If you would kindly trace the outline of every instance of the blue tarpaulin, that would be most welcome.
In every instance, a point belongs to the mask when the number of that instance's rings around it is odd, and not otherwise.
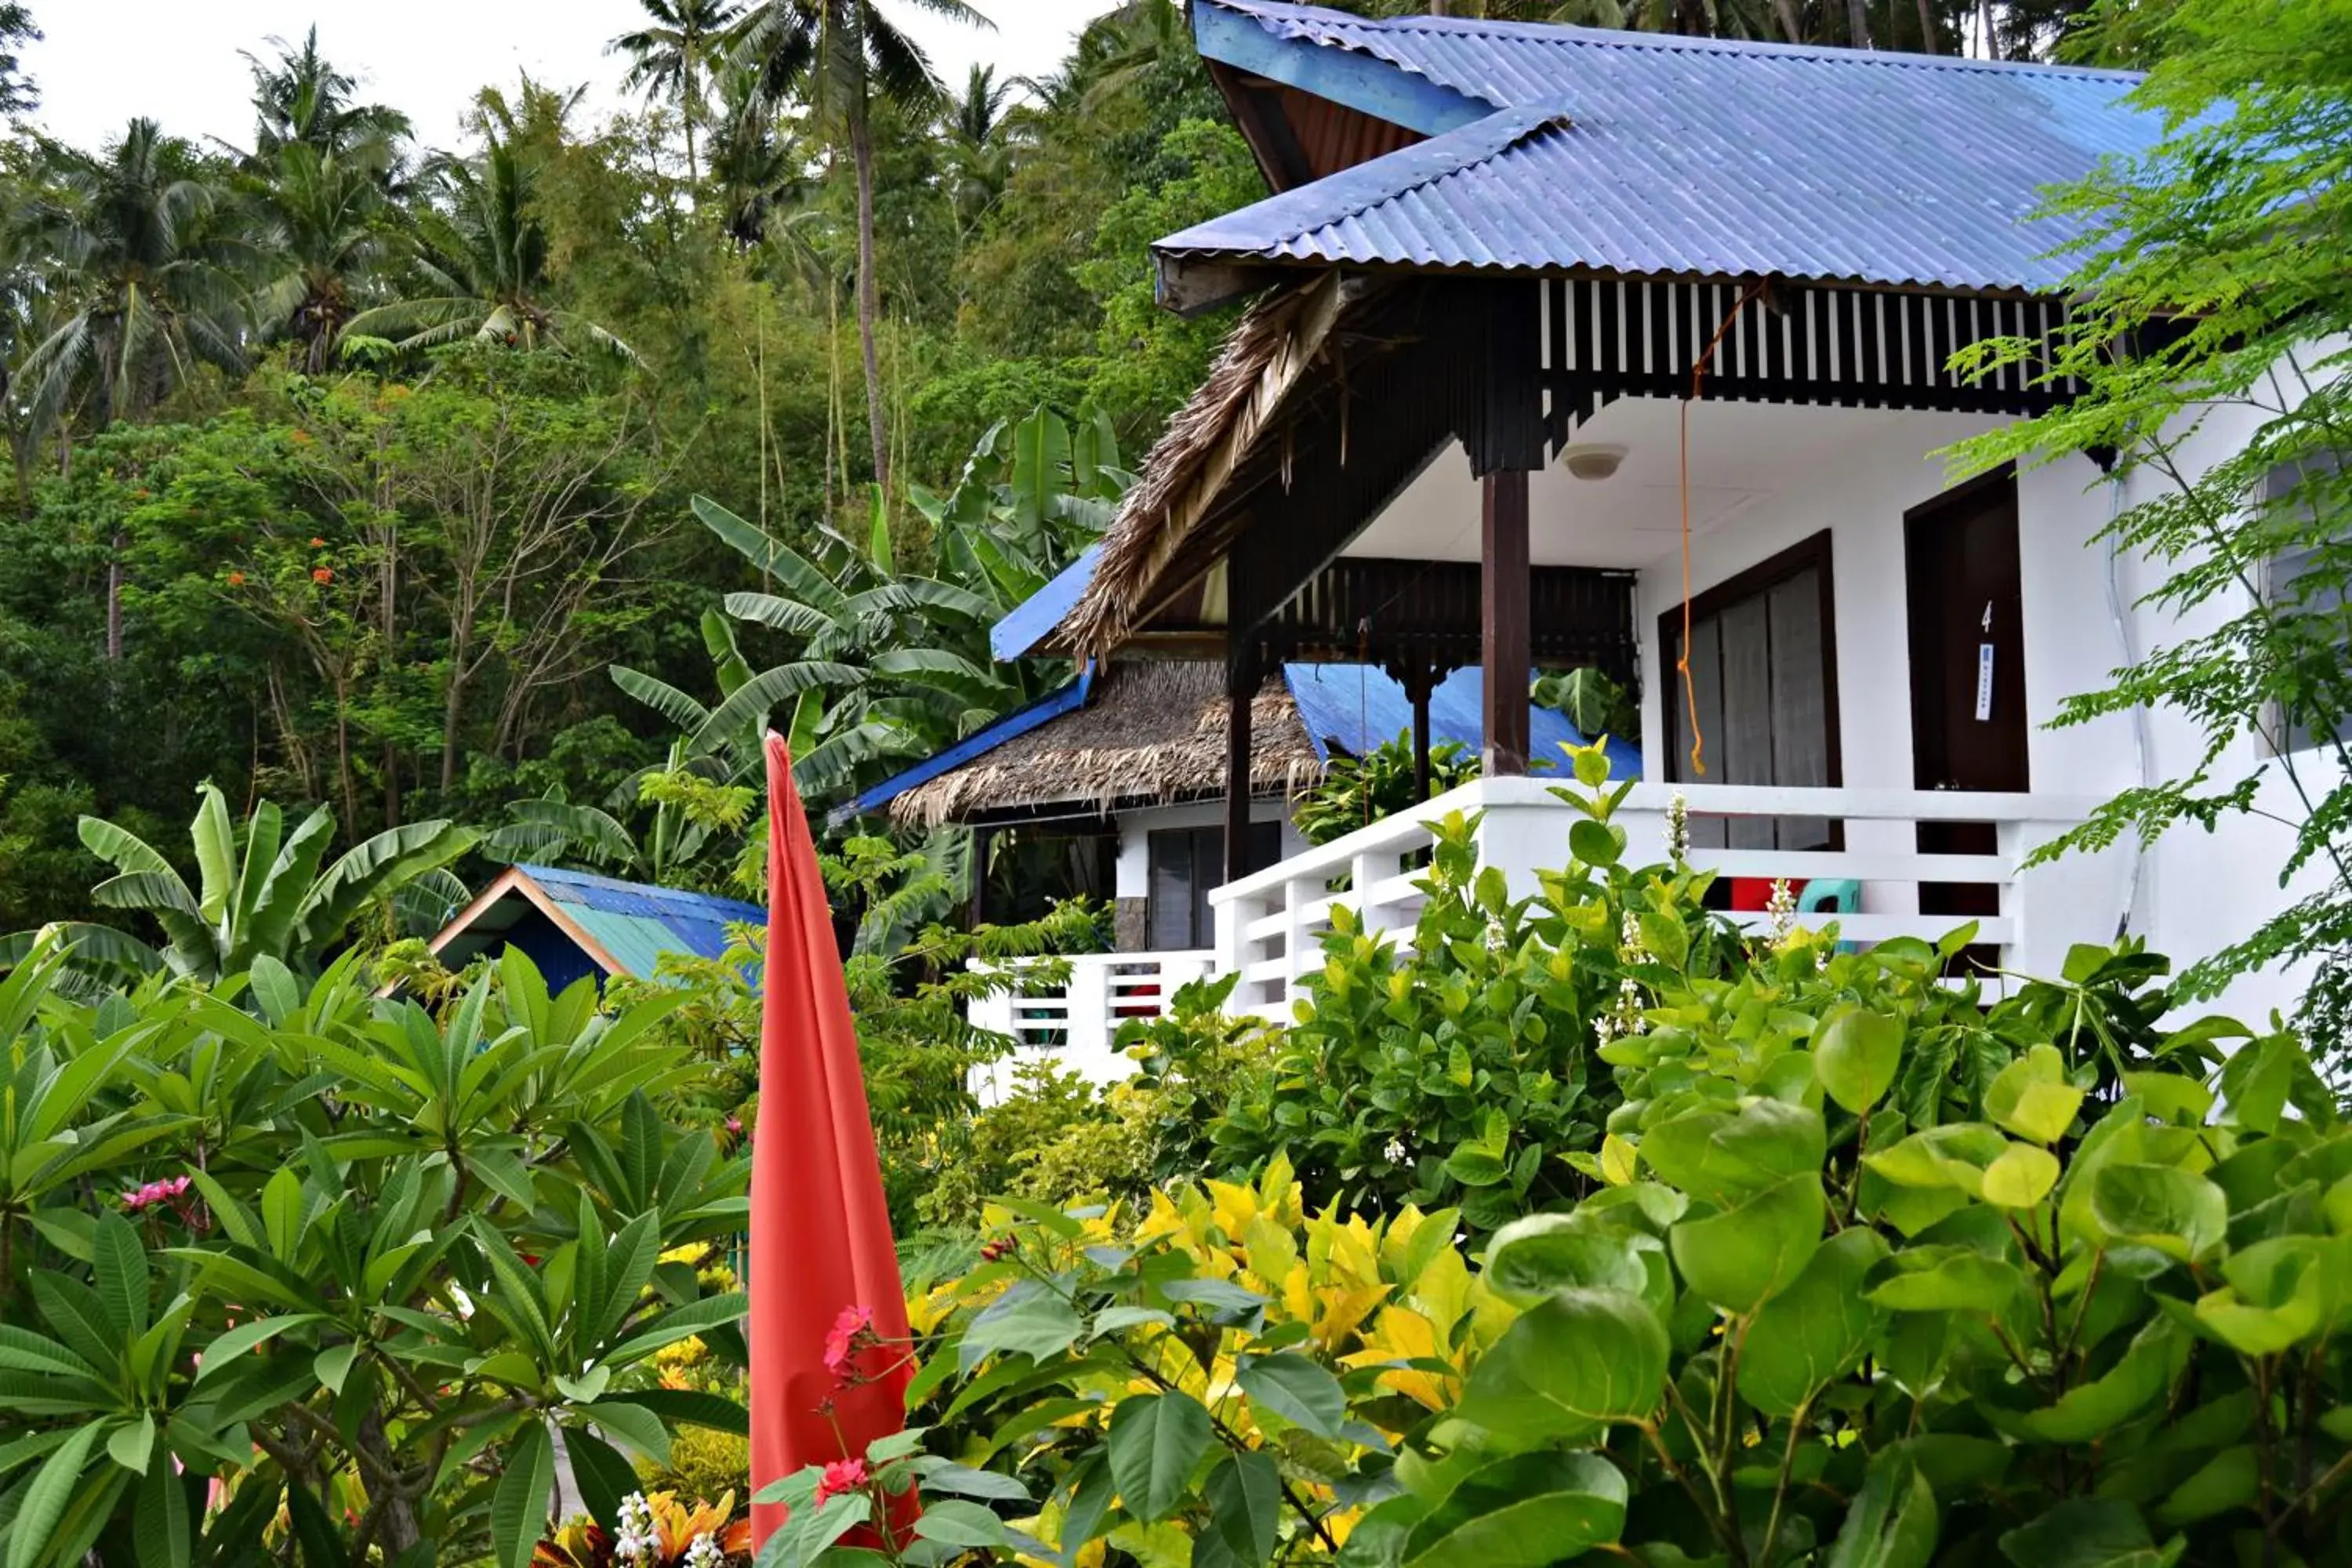
[[[1285,676],[1312,743],[1327,761],[1334,749],[1358,755],[1412,731],[1412,704],[1402,684],[1379,668],[1356,664],[1286,664]],[[1473,668],[1455,670],[1433,690],[1431,701],[1431,743],[1458,742],[1475,754],[1483,743],[1483,671]],[[1565,773],[1561,746],[1587,744],[1589,739],[1557,710],[1531,704],[1530,763],[1540,772],[1549,764]],[[1643,760],[1637,744],[1611,736],[1607,749],[1614,779],[1640,778]]]

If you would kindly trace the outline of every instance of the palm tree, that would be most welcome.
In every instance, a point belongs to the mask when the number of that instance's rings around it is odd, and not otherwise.
[[[992,65],[973,64],[964,91],[950,98],[943,119],[950,140],[950,153],[954,170],[953,203],[960,217],[968,225],[975,223],[1003,193],[1010,171],[1013,147],[1009,134],[1009,103],[1021,84],[1016,80],[999,80]]]
[[[235,370],[242,364],[233,265],[244,249],[212,223],[223,197],[185,141],[163,135],[153,121],[140,117],[98,157],[59,149],[50,193],[30,214],[35,247],[46,264],[56,319],[17,368],[17,390],[44,428],[80,406],[95,428],[145,412],[203,362]]]
[[[742,8],[737,0],[639,0],[654,25],[613,39],[605,52],[628,54],[633,63],[624,81],[624,89],[667,98],[678,106],[684,126],[689,187],[698,184],[695,134],[697,119],[703,106],[702,89],[716,47],[727,28],[740,17]]]
[[[509,142],[486,128],[487,149],[479,159],[442,159],[434,167],[443,185],[443,200],[418,216],[416,266],[428,291],[359,312],[343,324],[349,334],[391,337],[404,352],[441,346],[469,336],[480,342],[530,349],[568,346],[577,340],[634,361],[634,351],[608,329],[551,303],[545,233],[530,208],[533,173]]]
[[[887,433],[877,339],[879,297],[876,261],[874,199],[875,160],[871,110],[877,98],[928,117],[940,103],[941,89],[923,51],[883,14],[877,0],[759,0],[730,36],[732,52],[754,75],[755,90],[748,95],[754,112],[771,113],[795,93],[807,103],[828,135],[848,147],[855,173],[858,238],[856,300],[874,471],[886,497],[891,491]],[[907,0],[929,13],[975,26],[992,25],[965,0]]]
[[[261,266],[252,294],[252,313],[265,336],[289,338],[302,344],[304,369],[314,375],[330,367],[346,324],[362,307],[356,299],[379,271],[387,255],[386,202],[375,170],[304,142],[281,144],[270,178],[247,177],[254,245]]]
[[[98,157],[58,149],[50,190],[29,212],[29,242],[44,271],[39,332],[17,367],[9,394],[22,410],[20,452],[79,411],[95,430],[146,412],[205,362],[233,371],[243,368],[239,292],[232,268],[246,248],[212,223],[222,198],[185,142],[163,135],[153,121],[141,118]],[[122,652],[121,531],[108,575],[107,658],[115,661]]]
[[[389,181],[397,174],[401,145],[413,132],[408,116],[387,105],[353,102],[356,80],[337,69],[320,55],[315,26],[298,47],[275,37],[268,41],[278,53],[273,61],[245,54],[254,82],[252,100],[257,121],[255,145],[247,159],[248,167],[265,172],[275,164],[282,149],[297,142],[341,158],[348,163],[372,164]]]

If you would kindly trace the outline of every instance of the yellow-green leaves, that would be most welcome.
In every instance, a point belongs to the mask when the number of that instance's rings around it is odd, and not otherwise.
[[[2093,1179],[2090,1200],[2093,1216],[2116,1241],[2150,1247],[2179,1261],[2193,1261],[2221,1243],[2228,1228],[2228,1203],[2221,1189],[2206,1178],[2172,1165],[2117,1163],[2102,1165]]]
[[[2067,1080],[2063,1056],[2053,1047],[2042,1044],[2011,1063],[1996,1077],[1986,1092],[1986,1110],[1996,1122],[2011,1132],[2044,1145],[2055,1142],[2072,1123],[2085,1091]]]
[[[1885,1180],[1904,1187],[1926,1189],[1955,1188],[1971,1197],[1982,1196],[1985,1171],[2011,1146],[1995,1130],[1977,1123],[1957,1123],[1924,1130],[1885,1149],[1864,1155],[1864,1166]]]
[[[2040,1203],[2053,1190],[2062,1172],[2057,1158],[2046,1150],[2032,1144],[2011,1144],[1982,1172],[1981,1189],[1984,1201],[2006,1208],[2029,1208]]]
[[[1675,1225],[1669,1236],[1674,1260],[1693,1290],[1715,1306],[1734,1313],[1747,1313],[1786,1289],[1802,1273],[1820,1244],[1826,1206],[1819,1175],[1810,1173],[1788,1177],[1720,1214]]]
[[[1559,1291],[1519,1317],[1475,1366],[1458,1412],[1463,1418],[1517,1444],[1581,1436],[1606,1423],[1647,1419],[1663,1397],[1669,1348],[1665,1329],[1643,1299],[1618,1289],[1571,1289]]]
[[[1516,1305],[1529,1306],[1563,1288],[1610,1288],[1642,1296],[1649,1289],[1648,1271],[1636,1247],[1655,1253],[1660,1246],[1654,1237],[1610,1225],[1603,1212],[1581,1208],[1573,1214],[1530,1215],[1497,1232],[1488,1247],[1484,1278],[1487,1287]]]
[[[1751,1405],[1771,1416],[1790,1417],[1824,1387],[1857,1366],[1885,1324],[1885,1313],[1867,1299],[1864,1287],[1873,1267],[1888,1253],[1886,1243],[1873,1231],[1857,1226],[1842,1232],[1821,1245],[1803,1271],[1788,1289],[1763,1305],[1746,1339],[1738,1371],[1738,1391]]]
[[[2003,1310],[2021,1282],[2015,1265],[1965,1247],[1951,1245],[1912,1246],[1892,1255],[1873,1271],[1869,1300],[1889,1310],[1914,1312],[1954,1310],[1991,1315]]]
[[[1601,1456],[1585,1453],[1535,1453],[1502,1459],[1473,1471],[1412,1528],[1402,1552],[1404,1568],[1538,1568],[1617,1540],[1624,1524],[1628,1490],[1623,1473]]]
[[[1904,1043],[1901,1022],[1887,1014],[1850,1005],[1831,1012],[1812,1038],[1813,1072],[1832,1099],[1848,1111],[1859,1114],[1874,1106],[1891,1088],[1899,1066]]]

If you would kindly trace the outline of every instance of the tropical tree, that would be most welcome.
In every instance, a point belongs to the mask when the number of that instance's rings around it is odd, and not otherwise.
[[[57,149],[45,192],[27,215],[55,313],[47,331],[18,365],[16,390],[45,429],[79,409],[93,429],[146,411],[203,363],[241,368],[239,294],[232,268],[246,249],[216,222],[224,192],[185,141],[164,135],[153,121],[139,117],[98,156]]]
[[[948,136],[955,177],[951,195],[960,220],[969,226],[976,225],[1003,192],[1015,148],[1011,105],[1021,82],[1014,79],[999,79],[992,66],[974,63],[963,91],[949,98],[942,123]]]
[[[758,0],[730,36],[735,55],[753,74],[755,89],[748,100],[756,112],[770,113],[796,94],[806,103],[825,132],[850,153],[856,184],[858,253],[856,300],[874,474],[886,498],[892,492],[887,415],[877,337],[880,309],[875,233],[875,155],[872,110],[878,100],[926,116],[940,103],[941,89],[923,51],[886,16],[876,0]],[[990,26],[984,16],[963,0],[908,0],[909,4],[932,14],[976,26]]]
[[[144,912],[161,926],[168,943],[159,957],[127,934],[99,926],[73,926],[65,932],[80,968],[162,968],[207,983],[250,970],[265,958],[296,973],[313,973],[364,912],[414,889],[432,913],[445,916],[464,900],[467,890],[444,869],[475,845],[478,835],[445,820],[422,821],[376,834],[321,868],[335,825],[331,810],[320,805],[288,833],[280,808],[264,799],[241,828],[233,823],[222,791],[207,783],[190,832],[200,880],[194,891],[163,854],[127,828],[99,817],[82,817],[79,829],[84,846],[119,872],[91,891],[101,908]],[[9,939],[0,959],[19,960],[36,945],[30,933]]]
[[[2120,507],[2105,543],[2151,563],[2158,580],[2142,601],[2178,619],[2165,642],[2061,707],[2061,724],[2168,708],[2201,742],[2193,767],[2119,793],[2047,852],[2147,842],[2168,831],[2244,813],[2283,826],[2280,911],[2186,973],[2185,994],[2212,995],[2237,974],[2309,964],[2301,1012],[2315,1043],[2343,1068],[2352,1031],[2352,279],[2340,262],[2352,218],[2352,36],[2342,5],[2275,8],[2250,0],[2191,0],[2152,30],[2164,57],[2140,95],[2168,118],[2169,134],[2141,158],[2105,168],[2060,199],[2087,225],[2067,293],[2087,302],[2055,343],[2013,341],[1986,349],[1977,366],[2017,363],[2082,392],[2043,417],[1988,434],[1962,449],[1971,466],[2043,461],[2075,451],[2112,453]],[[2117,3],[2102,8],[2100,25],[2132,36],[2148,26],[2141,9]],[[2207,463],[2200,445],[2221,445],[2229,455]],[[2210,433],[2224,419],[2251,437]]]
[[[1027,661],[995,662],[988,644],[990,627],[1046,584],[1099,534],[1133,477],[1121,468],[1108,417],[1087,407],[1074,424],[1047,408],[989,432],[973,453],[957,487],[944,498],[916,489],[910,498],[932,528],[939,574],[901,571],[877,486],[864,542],[824,529],[813,553],[801,552],[704,496],[693,500],[695,516],[755,567],[766,587],[726,595],[727,615],[793,638],[796,657],[755,672],[723,626],[704,628],[717,668],[722,700],[710,706],[641,671],[615,666],[615,682],[680,727],[688,760],[730,756],[746,768],[771,714],[790,705],[796,782],[807,796],[839,798],[893,762],[936,751],[1044,692],[1058,677]]]
[[[442,158],[435,165],[441,197],[418,216],[416,268],[424,291],[361,312],[344,324],[348,333],[391,338],[404,352],[433,348],[467,338],[528,349],[590,346],[632,360],[635,351],[607,328],[551,302],[545,229],[531,206],[535,174],[509,141],[486,126],[486,150],[476,159]]]
[[[413,1000],[377,1000],[375,976],[348,955],[309,984],[264,958],[233,993],[170,979],[93,1001],[75,995],[51,943],[0,984],[0,1372],[9,1393],[0,1403],[0,1552],[19,1568],[171,1563],[528,1564],[553,1520],[560,1467],[567,1502],[616,1534],[639,1463],[664,1464],[683,1425],[746,1431],[741,1404],[719,1392],[663,1386],[656,1352],[690,1336],[740,1367],[744,1298],[726,1273],[688,1264],[742,1230],[749,1158],[658,1109],[700,1089],[709,1070],[653,1033],[688,996],[679,990],[606,1009],[590,980],[557,991],[511,950],[437,1016]]]
[[[316,375],[332,364],[342,332],[390,256],[391,230],[379,167],[298,140],[279,146],[275,168],[267,178],[244,179],[252,217],[256,271],[251,307],[256,322],[266,336],[282,337],[302,345],[303,369]]]
[[[23,114],[38,104],[38,89],[22,68],[21,50],[24,44],[39,40],[44,36],[33,23],[28,7],[16,0],[0,5],[0,114]]]
[[[286,145],[299,143],[353,161],[374,162],[388,173],[396,165],[401,145],[413,132],[408,116],[387,105],[355,102],[356,80],[335,68],[320,54],[315,26],[298,47],[275,37],[268,41],[277,53],[273,60],[245,54],[253,79],[252,102],[257,124],[250,160],[265,169]]]
[[[697,121],[704,110],[704,86],[727,29],[739,19],[743,6],[736,0],[639,0],[652,25],[614,38],[606,52],[626,54],[633,61],[623,85],[627,89],[667,99],[678,107],[684,132],[689,186],[699,186],[696,142]]]

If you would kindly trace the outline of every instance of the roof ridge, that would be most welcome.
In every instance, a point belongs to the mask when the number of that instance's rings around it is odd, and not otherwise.
[[[553,878],[593,884],[642,896],[661,896],[677,899],[758,908],[752,901],[720,893],[713,893],[617,877],[606,873],[569,867],[516,861],[513,868],[536,879]]]
[[[1730,54],[1811,59],[1843,65],[1977,72],[2000,75],[2046,75],[2137,82],[2146,73],[2125,69],[2026,60],[1990,60],[1895,50],[1858,49],[1837,46],[1708,37],[1571,25],[1420,15],[1371,18],[1289,0],[1205,0],[1263,21],[1272,18],[1305,25],[1326,23],[1339,27],[1381,33],[1433,33],[1492,39],[1509,38],[1668,53]],[[1372,51],[1348,38],[1332,37],[1308,41],[1370,56]],[[1400,61],[1386,62],[1411,74],[1426,76],[1417,67]]]
[[[1365,212],[1486,163],[1550,131],[1573,127],[1576,119],[1560,100],[1506,106],[1465,125],[1380,155],[1239,210],[1264,215],[1271,209],[1297,208],[1298,217],[1282,212],[1294,237]],[[1214,228],[1234,215],[1228,213],[1153,243],[1153,250],[1184,251],[1188,237]],[[1377,177],[1381,171],[1410,171],[1404,179]]]

